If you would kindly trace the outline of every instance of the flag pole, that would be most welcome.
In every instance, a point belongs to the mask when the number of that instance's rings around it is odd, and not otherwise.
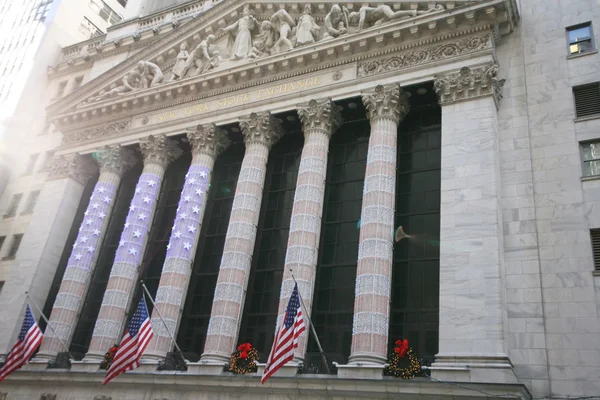
[[[27,298],[29,301],[40,314],[43,319],[46,323],[48,328],[52,331],[63,347],[65,349],[71,360],[74,360],[74,358],[70,352],[68,348],[62,339],[59,337],[47,318],[46,317],[43,312],[37,305],[33,299],[31,297],[28,292],[27,290],[25,293]]]
[[[298,295],[303,309],[307,319],[308,320],[314,337],[327,372],[327,374],[330,374],[329,366],[327,362],[326,357],[315,329],[311,318],[305,305],[299,289],[298,290]],[[291,276],[297,286],[298,284],[292,272]],[[290,271],[291,273],[291,268]]]
[[[177,351],[183,356],[183,354],[181,350],[176,342],[173,334],[162,317],[159,310],[156,306],[156,305],[153,299],[143,281],[142,279],[140,282],[143,288],[145,293],[148,297],[153,306],[153,310],[156,310],[157,314],[159,317],[165,328],[169,334],[174,345]]]

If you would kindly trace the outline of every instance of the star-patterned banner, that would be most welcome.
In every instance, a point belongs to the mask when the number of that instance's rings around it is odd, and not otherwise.
[[[143,246],[150,227],[153,210],[160,190],[161,182],[161,178],[155,174],[143,173],[140,177],[136,186],[135,193],[130,205],[129,210],[116,254],[114,263],[123,262],[139,265],[143,254]]]
[[[189,260],[193,257],[192,250],[196,237],[197,230],[200,228],[200,212],[207,194],[208,178],[211,169],[198,165],[192,165],[186,175],[186,179],[183,188],[167,250],[166,258],[175,258]]]
[[[97,251],[101,241],[102,226],[111,208],[116,195],[117,188],[111,184],[102,182],[98,182],[95,186],[94,190],[92,194],[81,225],[68,262],[67,268],[76,267],[74,268],[90,269],[96,251]]]

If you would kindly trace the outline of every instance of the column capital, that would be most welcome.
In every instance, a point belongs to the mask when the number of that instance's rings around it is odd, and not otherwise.
[[[140,141],[140,147],[144,160],[144,164],[157,164],[165,168],[173,161],[180,157],[183,151],[179,148],[174,140],[169,139],[164,135],[160,135],[156,137],[151,134],[147,139]]]
[[[135,165],[138,161],[137,157],[134,155],[133,151],[120,145],[106,145],[103,150],[96,152],[96,159],[100,167],[100,172],[111,172],[119,175],[120,177],[125,172]]]
[[[92,176],[97,168],[89,158],[84,157],[77,153],[62,155],[55,156],[46,168],[48,175],[47,180],[53,180],[65,178],[71,178],[83,185],[86,185],[88,181]]]
[[[251,143],[262,143],[270,149],[283,135],[283,131],[281,121],[273,116],[272,116],[270,112],[264,112],[262,113],[251,113],[248,118],[240,120],[240,126],[243,132],[244,140],[247,145]]]
[[[194,131],[187,131],[187,137],[192,147],[193,154],[205,154],[215,159],[224,151],[228,148],[231,142],[227,137],[226,133],[223,129],[219,128],[214,124],[207,125],[198,125]]]
[[[329,137],[342,125],[342,118],[339,107],[329,99],[319,103],[318,101],[313,99],[309,102],[307,107],[302,107],[297,110],[299,116],[302,123],[303,131],[310,129],[318,129],[326,132]]]
[[[398,123],[407,115],[410,110],[409,98],[410,94],[402,90],[398,84],[394,84],[387,86],[377,85],[374,92],[362,94],[362,99],[367,111],[367,115],[370,121],[377,118],[391,118]]]
[[[498,79],[497,75],[499,68],[498,63],[489,63],[475,68],[463,67],[460,71],[456,71],[440,74],[434,76],[434,87],[439,100],[440,105],[451,104],[460,101],[469,100],[492,95],[498,109],[502,94],[505,79]]]

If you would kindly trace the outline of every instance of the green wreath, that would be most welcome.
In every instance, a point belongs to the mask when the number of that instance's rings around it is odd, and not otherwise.
[[[387,371],[390,376],[401,377],[404,379],[409,379],[418,376],[421,372],[421,364],[413,349],[408,346],[408,342],[405,338],[404,340],[396,340],[394,351],[389,357]],[[408,357],[409,364],[407,367],[405,361]]]
[[[245,343],[240,345],[237,349],[232,355],[230,359],[229,367],[229,371],[237,374],[241,374],[252,373],[257,371],[257,367],[256,363],[259,358],[259,354],[257,350],[253,348],[250,343]]]

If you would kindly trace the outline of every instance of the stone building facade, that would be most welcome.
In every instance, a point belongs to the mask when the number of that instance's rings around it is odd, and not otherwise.
[[[50,321],[41,348],[31,364],[9,377],[0,388],[8,399],[361,398],[544,398],[600,394],[599,295],[592,240],[600,224],[594,142],[599,142],[600,89],[593,25],[600,22],[600,9],[590,1],[409,1],[356,3],[219,1],[187,2],[115,25],[106,35],[65,49],[49,77],[53,83],[86,73],[85,84],[46,106],[56,140],[30,224],[24,228],[0,295],[0,350],[8,351],[16,335],[28,292],[32,301],[43,307]],[[249,340],[266,359],[277,322],[281,319],[295,280],[322,342],[327,363],[321,363],[313,336],[303,336],[294,361],[262,386],[257,375],[235,376],[225,370],[236,345]],[[100,363],[105,352],[121,338],[131,311],[141,296],[142,279],[157,302],[151,311],[154,336],[139,368],[103,387]],[[389,353],[398,338],[407,338],[431,375],[404,381],[383,374]],[[187,360],[185,371],[173,364],[173,335]],[[28,138],[10,144],[26,158]],[[13,193],[3,193],[3,205]]]

